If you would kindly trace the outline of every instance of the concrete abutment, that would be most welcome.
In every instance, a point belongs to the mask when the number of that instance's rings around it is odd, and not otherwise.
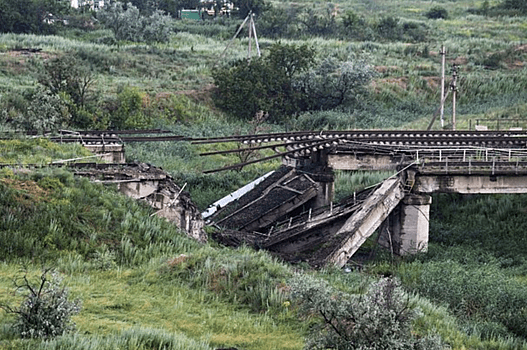
[[[427,195],[407,194],[400,203],[383,223],[380,230],[379,244],[397,255],[403,255],[414,254],[420,252],[426,252],[428,247],[430,205],[432,200],[431,196]]]

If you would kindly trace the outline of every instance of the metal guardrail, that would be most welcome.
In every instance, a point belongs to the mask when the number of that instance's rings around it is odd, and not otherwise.
[[[527,174],[527,150],[523,149],[500,149],[470,148],[466,149],[442,148],[437,149],[422,149],[413,151],[414,153],[415,168],[421,173],[436,174],[479,175],[495,175],[499,174],[510,175]]]
[[[494,130],[498,131],[502,130],[517,131],[521,131],[527,128],[527,119],[509,118],[504,118],[500,119],[476,119],[474,126],[474,130],[479,131],[487,131]],[[472,130],[472,119],[469,122],[469,130]]]
[[[475,161],[487,162],[496,160],[509,162],[522,161],[527,161],[527,149],[516,149],[476,148],[427,148],[425,149],[405,150],[404,153],[414,153],[414,161],[425,162],[435,161],[440,162],[447,160],[465,162],[470,160]]]

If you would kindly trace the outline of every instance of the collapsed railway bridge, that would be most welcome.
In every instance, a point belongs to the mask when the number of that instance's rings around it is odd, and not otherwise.
[[[395,131],[365,130],[279,133],[206,138],[188,138],[170,135],[160,130],[142,130],[134,132],[90,132],[61,135],[53,139],[58,142],[80,142],[112,163],[124,163],[124,144],[130,142],[159,141],[188,141],[195,144],[237,143],[236,149],[202,153],[202,156],[273,149],[274,154],[265,157],[206,171],[206,173],[239,168],[249,164],[275,158],[282,158],[282,166],[238,191],[234,194],[213,204],[203,215],[209,224],[219,228],[214,237],[222,243],[233,246],[247,244],[259,249],[265,249],[290,262],[304,261],[315,267],[331,264],[343,266],[369,237],[379,231],[378,242],[396,254],[404,255],[426,250],[428,243],[428,223],[432,193],[440,192],[470,194],[509,193],[527,193],[527,133],[521,130],[499,131]],[[338,203],[333,203],[334,170],[361,171],[392,171],[393,175],[376,186],[360,191]],[[124,182],[119,177],[111,181]],[[173,193],[166,198],[178,198]],[[144,136],[151,133],[157,136]]]
[[[234,246],[245,244],[269,251],[290,262],[304,261],[316,267],[332,264],[342,267],[369,237],[379,231],[378,242],[397,254],[404,255],[426,250],[428,243],[428,223],[432,193],[442,192],[467,194],[510,193],[527,193],[527,134],[520,131],[501,132],[361,131],[335,131],[236,136],[221,138],[192,140],[196,143],[240,142],[256,149],[275,148],[275,155],[262,158],[281,157],[283,165],[237,197],[215,203],[205,214],[207,221],[219,228],[215,238],[225,244]],[[333,204],[334,170],[360,171],[390,170],[395,174],[376,186],[357,193],[337,204]],[[258,160],[207,171],[212,172],[239,167]],[[237,152],[240,147],[235,150],[210,152],[203,155]]]

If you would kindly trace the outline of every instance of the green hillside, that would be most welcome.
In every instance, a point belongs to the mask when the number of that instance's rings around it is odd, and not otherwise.
[[[440,100],[441,45],[446,47],[447,88],[456,64],[458,75],[456,130],[464,130],[481,123],[489,128],[527,127],[526,12],[522,1],[430,1],[350,0],[335,2],[251,0],[262,58],[257,58],[254,40],[250,62],[246,65],[249,43],[247,26],[230,42],[246,15],[243,1],[238,14],[199,21],[177,19],[176,9],[182,1],[156,1],[170,15],[166,18],[138,0],[125,13],[142,27],[126,25],[117,30],[108,13],[52,8],[64,22],[43,25],[42,18],[29,16],[37,4],[51,12],[43,0],[24,0],[24,12],[8,0],[0,0],[0,211],[0,349],[283,349],[364,348],[367,342],[372,349],[527,349],[527,252],[525,195],[458,196],[434,195],[431,211],[429,253],[405,258],[393,257],[368,241],[363,252],[368,261],[350,261],[351,272],[334,269],[311,271],[305,265],[286,265],[260,250],[225,248],[211,240],[203,246],[185,236],[166,220],[155,217],[151,208],[119,194],[115,188],[75,178],[66,167],[49,167],[51,162],[91,156],[80,145],[57,145],[43,138],[25,137],[25,130],[92,129],[129,129],[162,128],[183,136],[204,137],[260,132],[368,128],[426,129]],[[142,161],[161,167],[190,192],[193,200],[201,209],[279,165],[279,160],[249,165],[239,170],[206,175],[201,172],[240,162],[235,155],[199,157],[199,153],[237,147],[236,143],[221,145],[195,145],[182,141],[126,144],[126,161]],[[56,270],[71,299],[81,301],[80,313],[71,315],[77,329],[60,337],[28,338],[20,335],[15,311],[25,298],[24,275],[31,286],[39,286],[44,268]],[[385,174],[338,173],[337,198],[381,180]],[[392,292],[390,307],[382,307],[371,296],[380,290]],[[452,102],[446,100],[444,128],[451,128]],[[377,344],[367,334],[381,334]],[[341,343],[348,336],[357,341]],[[438,119],[432,129],[442,128]]]

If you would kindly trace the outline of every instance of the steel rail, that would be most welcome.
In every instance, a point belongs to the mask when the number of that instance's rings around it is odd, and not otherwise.
[[[128,137],[124,136],[120,138],[125,142],[149,142],[170,141],[183,141],[188,140],[188,138],[184,136],[177,135],[175,136],[157,136],[153,137],[145,136],[134,136]]]
[[[286,151],[284,152],[280,152],[274,155],[254,160],[235,164],[233,165],[215,169],[203,171],[204,174],[240,168],[247,165],[252,164],[279,157],[292,153],[319,147],[327,143],[327,139],[320,142],[293,150]]]
[[[370,139],[375,138],[379,139],[408,138],[443,138],[448,139],[471,138],[478,137],[482,139],[487,138],[504,138],[527,139],[527,132],[513,131],[447,131],[401,131],[397,130],[393,131],[367,130],[351,130],[349,131],[299,132],[240,135],[222,137],[202,138],[193,138],[189,140],[194,144],[232,142],[246,142],[261,143],[290,140],[300,140],[313,139],[317,137],[320,139],[337,138],[350,139]]]
[[[273,148],[284,147],[296,145],[300,144],[304,144],[307,142],[305,141],[297,141],[295,142],[289,142],[262,146],[243,148],[232,149],[219,151],[207,152],[201,153],[198,155],[203,156],[216,155],[221,154],[238,153],[246,151],[250,151],[257,150]],[[319,141],[323,141],[327,142],[327,140],[317,140]]]
[[[174,133],[168,130],[156,129],[146,129],[144,130],[97,130],[77,131],[59,130],[59,133],[73,133],[81,135],[90,135],[111,134],[119,135],[132,134],[157,134]]]

